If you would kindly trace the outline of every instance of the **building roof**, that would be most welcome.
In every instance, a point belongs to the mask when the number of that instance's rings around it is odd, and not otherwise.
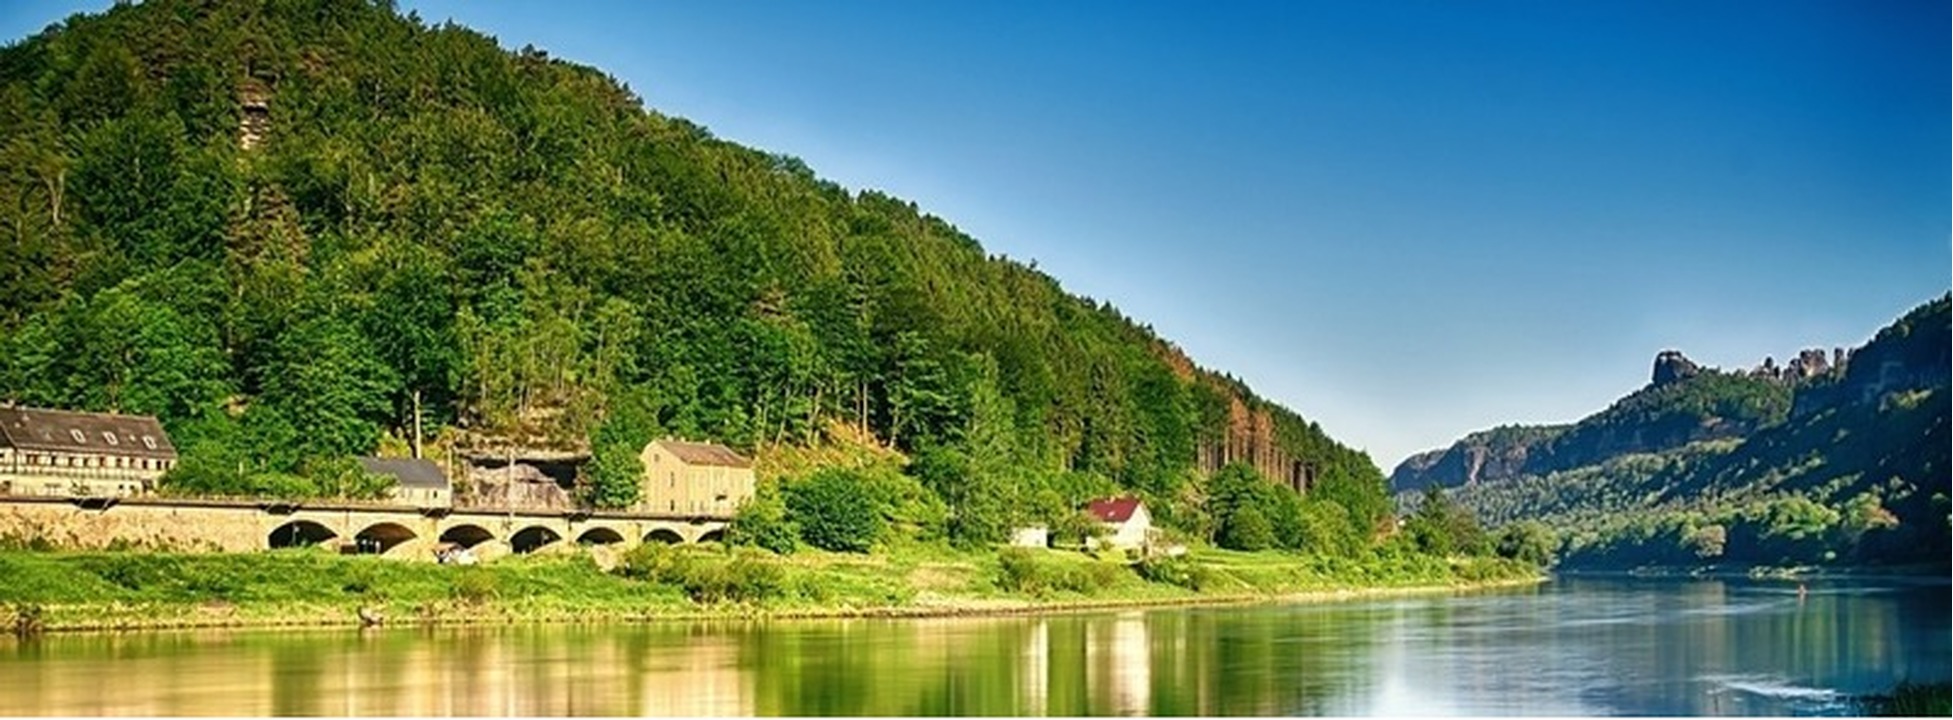
[[[691,465],[728,467],[735,468],[751,468],[751,461],[727,447],[714,443],[694,443],[665,439],[653,443],[663,447],[674,455],[681,461]]]
[[[1087,511],[1102,522],[1113,523],[1123,523],[1131,519],[1142,503],[1138,498],[1129,496],[1113,498],[1104,498],[1091,501],[1087,507]]]
[[[429,460],[408,458],[383,458],[362,456],[356,459],[367,473],[392,477],[401,487],[445,490],[450,488],[449,480],[438,466]]]
[[[20,450],[174,459],[177,453],[166,432],[154,416],[80,412],[20,407],[0,407],[0,441]]]

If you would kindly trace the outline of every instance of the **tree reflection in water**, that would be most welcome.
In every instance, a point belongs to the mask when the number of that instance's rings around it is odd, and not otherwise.
[[[965,619],[669,623],[629,625],[64,635],[0,643],[0,715],[460,715],[468,716],[1051,715],[1662,714],[1800,714],[1831,711],[1843,695],[1881,690],[1902,678],[1926,681],[1948,677],[1949,615],[1945,583],[1903,586],[1813,582],[1802,598],[1793,583],[1572,580],[1536,590],[1336,603]]]

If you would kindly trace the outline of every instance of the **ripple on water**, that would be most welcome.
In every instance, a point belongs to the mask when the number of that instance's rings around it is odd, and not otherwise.
[[[1742,675],[1705,675],[1700,679],[1716,686],[1712,693],[1737,693],[1780,703],[1787,709],[1800,714],[1828,714],[1842,711],[1848,712],[1854,709],[1849,696],[1834,689],[1799,684],[1781,676],[1754,674]]]

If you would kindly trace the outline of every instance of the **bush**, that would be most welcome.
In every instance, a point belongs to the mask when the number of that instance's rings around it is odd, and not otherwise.
[[[999,554],[1000,572],[998,587],[1010,591],[1040,596],[1059,591],[1087,594],[1112,586],[1123,571],[1121,565],[1099,561],[1066,563],[1040,557],[1040,551],[1013,547],[1002,550]]]
[[[1220,543],[1225,548],[1247,551],[1256,551],[1268,549],[1277,545],[1272,525],[1266,517],[1257,507],[1250,505],[1236,510],[1227,520]]]
[[[474,604],[481,604],[492,600],[499,596],[498,584],[494,575],[479,568],[462,568],[451,589],[451,595],[454,599]]]
[[[1143,559],[1133,566],[1138,575],[1149,582],[1169,584],[1196,591],[1201,590],[1211,582],[1211,575],[1209,569],[1195,562],[1184,556],[1157,556]]]
[[[743,504],[729,525],[726,536],[730,544],[763,548],[779,554],[791,554],[797,547],[798,527],[787,518],[787,508],[776,487],[771,482],[761,484],[755,497]]]
[[[879,538],[883,529],[883,521],[873,489],[854,471],[830,468],[818,471],[808,478],[789,487],[786,500],[791,519],[799,526],[801,539],[816,547],[837,552],[867,552]]]
[[[743,554],[726,563],[688,550],[647,543],[626,553],[614,572],[627,577],[680,588],[694,601],[703,603],[760,601],[782,596],[787,586],[783,568],[764,558]]]

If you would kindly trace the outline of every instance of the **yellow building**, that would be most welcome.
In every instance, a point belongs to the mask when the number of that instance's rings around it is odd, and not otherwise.
[[[640,455],[645,473],[641,507],[651,512],[676,513],[701,516],[730,517],[743,502],[755,493],[755,478],[751,462],[723,445],[662,439],[648,443]]]
[[[77,497],[120,497],[144,494],[177,461],[177,453],[156,417],[67,411],[19,407],[0,407],[0,494]]]

